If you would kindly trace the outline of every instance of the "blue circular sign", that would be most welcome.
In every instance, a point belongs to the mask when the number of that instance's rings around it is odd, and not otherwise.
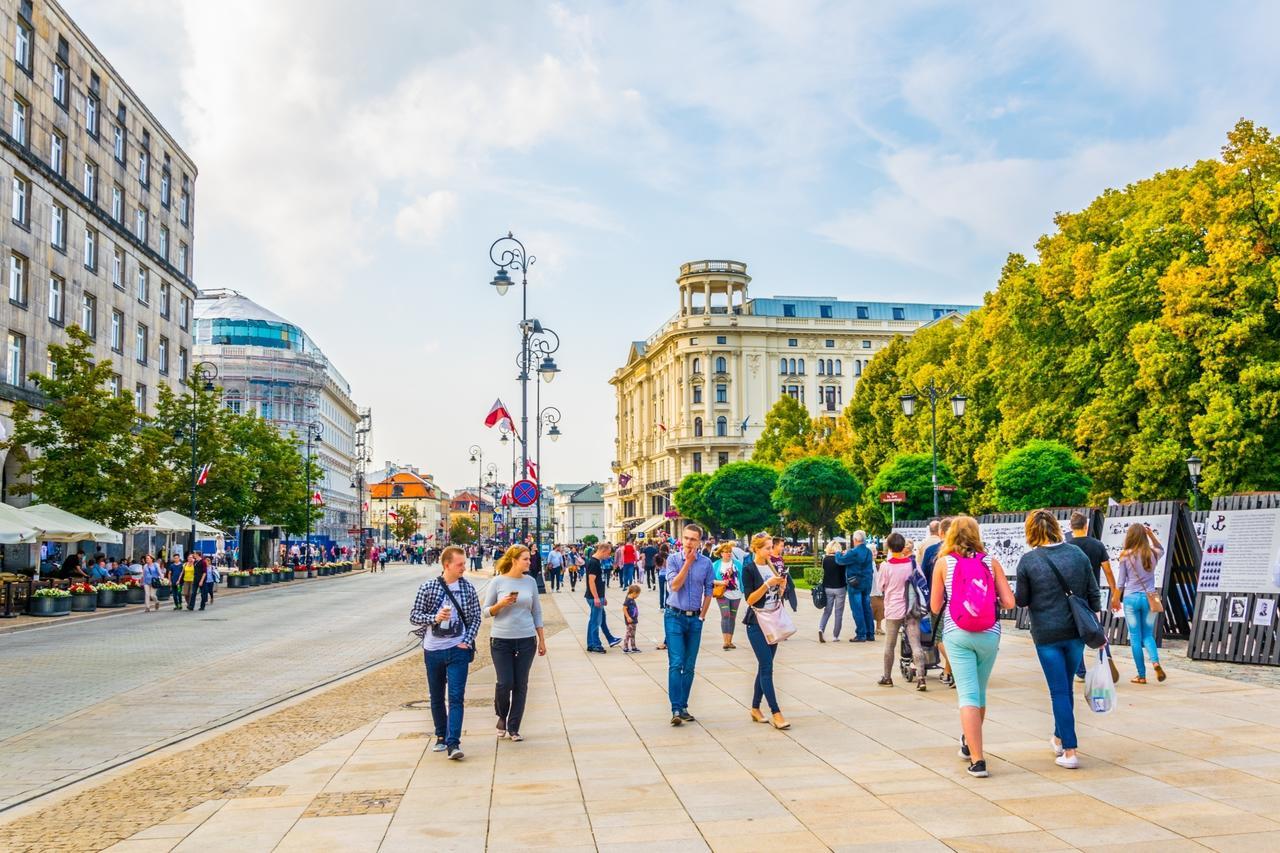
[[[512,487],[511,492],[512,499],[517,506],[526,507],[533,505],[538,499],[539,492],[537,484],[531,480],[525,479],[516,482]]]

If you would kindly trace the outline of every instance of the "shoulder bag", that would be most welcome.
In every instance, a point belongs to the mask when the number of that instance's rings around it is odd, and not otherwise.
[[[1064,593],[1079,636],[1089,648],[1098,649],[1107,644],[1106,635],[1098,621],[1096,615],[1086,602],[1072,592],[1059,570],[1047,554],[1042,554],[1056,577]]]
[[[811,594],[813,605],[818,609],[825,609],[828,601],[825,589],[820,583],[818,586],[811,587]]]
[[[776,603],[772,608],[754,608],[757,623],[763,634],[768,644],[773,645],[785,640],[796,633],[796,627],[782,600],[783,596],[780,593]],[[757,565],[756,570],[763,577]]]

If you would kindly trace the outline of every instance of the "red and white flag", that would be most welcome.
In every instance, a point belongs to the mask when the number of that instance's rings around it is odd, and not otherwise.
[[[667,426],[663,423],[659,422],[657,425],[663,433],[667,431]]]
[[[211,463],[207,463],[202,466],[197,477],[197,485],[206,485],[211,466]]]
[[[479,507],[477,503],[473,501],[469,506],[469,512],[479,512]]]
[[[319,489],[312,494],[311,498],[313,505],[320,506],[324,505],[324,500]]]
[[[513,428],[513,422],[510,414],[500,399],[497,399],[487,416],[484,422],[485,426],[491,428],[505,421],[509,428]]]
[[[505,507],[511,505],[511,498],[509,493],[503,493],[501,497],[501,505]]]
[[[535,481],[539,479],[538,476],[537,465],[533,460],[529,460],[527,464],[528,466],[529,474]]]
[[[393,511],[388,511],[387,516],[394,522],[399,522],[400,518],[399,514]]]

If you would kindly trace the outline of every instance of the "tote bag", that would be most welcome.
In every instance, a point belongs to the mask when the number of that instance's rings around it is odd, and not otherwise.
[[[780,599],[776,607],[767,610],[759,609],[755,612],[757,623],[768,643],[772,645],[785,640],[797,632],[793,619]]]

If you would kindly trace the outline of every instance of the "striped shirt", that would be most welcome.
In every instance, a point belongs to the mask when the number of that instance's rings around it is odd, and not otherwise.
[[[944,586],[946,598],[943,608],[942,623],[942,630],[944,635],[954,631],[959,632],[964,630],[953,623],[949,614],[949,607],[952,597],[952,582],[957,560],[955,554],[948,554],[944,556],[945,562]],[[965,632],[968,633],[991,633],[1001,635],[1000,621],[998,617],[992,626],[982,632]],[[990,555],[983,554],[982,559],[988,571],[992,573],[992,582],[994,586],[994,572]],[[995,607],[999,607],[998,600]]]

